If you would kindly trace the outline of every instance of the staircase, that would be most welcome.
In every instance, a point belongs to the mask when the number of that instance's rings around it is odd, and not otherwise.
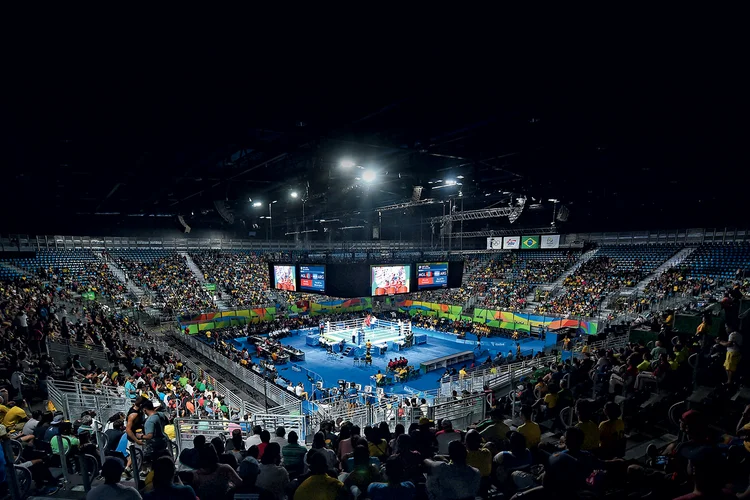
[[[647,276],[635,286],[635,291],[639,293],[644,292],[649,282],[671,268],[678,266],[687,259],[687,257],[695,251],[697,247],[685,247],[671,257],[661,265],[652,273]]]
[[[102,262],[106,263],[109,270],[117,279],[125,285],[128,291],[137,303],[142,303],[143,297],[147,295],[147,292],[142,288],[138,286],[131,280],[127,278],[123,270],[112,260],[105,260],[101,252],[93,252]],[[152,316],[159,316],[159,310],[149,305],[145,309],[146,313]]]
[[[546,285],[537,286],[537,288],[543,291],[552,291],[554,296],[555,291],[561,289],[566,278],[570,276],[575,272],[586,262],[595,256],[597,249],[593,249],[585,253],[567,270],[554,282]],[[539,304],[539,303],[535,301],[535,291],[533,291],[526,296],[526,305],[521,312],[528,313],[532,313]]]
[[[201,285],[205,285],[206,281],[203,272],[194,261],[187,252],[178,252],[185,260],[187,266]],[[212,299],[217,308],[222,311],[232,309],[223,299],[219,299],[217,294],[212,296]],[[217,286],[217,292],[221,292],[222,294],[226,294],[226,291],[222,290],[218,284]]]
[[[350,356],[349,355],[353,349],[353,347],[346,347],[346,348],[342,354],[346,357],[346,356]]]
[[[200,284],[204,284],[205,282],[204,274],[190,256],[187,252],[178,252],[185,260],[188,267],[194,275],[197,280]]]

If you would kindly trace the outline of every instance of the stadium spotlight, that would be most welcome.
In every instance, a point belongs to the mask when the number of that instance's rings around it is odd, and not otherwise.
[[[290,194],[290,195],[292,198],[296,198],[298,197],[298,193],[296,191],[292,191]]]
[[[353,161],[349,160],[343,160],[340,162],[340,166],[343,168],[347,169],[351,168],[355,166],[355,164]]]
[[[374,171],[370,170],[365,170],[362,175],[363,180],[367,182],[372,182],[374,181],[376,177],[376,173]]]
[[[257,201],[253,203],[253,207],[258,207],[262,206],[262,203],[259,201]]]

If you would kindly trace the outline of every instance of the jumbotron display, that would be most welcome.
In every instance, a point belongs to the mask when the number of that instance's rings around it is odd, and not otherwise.
[[[411,265],[373,265],[370,267],[371,279],[371,295],[375,296],[401,294],[410,292]]]
[[[300,281],[300,291],[304,291],[325,293],[326,289],[325,272],[325,265],[299,265]]]
[[[290,291],[297,291],[296,284],[296,270],[294,265],[273,265],[273,281],[275,289]]]
[[[434,263],[417,263],[417,290],[421,290],[437,288],[448,288],[448,262],[436,262]]]

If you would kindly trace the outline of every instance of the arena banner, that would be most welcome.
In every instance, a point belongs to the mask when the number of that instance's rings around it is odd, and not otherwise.
[[[538,249],[540,246],[540,240],[539,236],[535,235],[531,236],[527,235],[523,235],[521,239],[521,248],[526,250],[527,249]]]
[[[556,330],[560,328],[577,328],[581,334],[596,335],[598,330],[598,325],[595,321],[587,320],[570,319],[547,316],[516,313],[475,308],[473,321],[493,327],[529,333],[532,327],[543,327],[548,330]]]
[[[461,320],[462,306],[444,304],[427,302],[414,301],[406,299],[396,299],[395,304],[401,312],[405,312],[413,316],[419,314],[427,316],[436,316],[442,318],[447,318],[453,320]]]
[[[520,236],[511,236],[509,237],[503,237],[503,249],[520,249]]]
[[[503,245],[503,238],[501,237],[488,237],[487,240],[487,250],[497,250],[502,249]]]
[[[560,235],[543,235],[541,239],[541,249],[555,249],[559,248]]]
[[[361,297],[359,298],[355,298],[321,302],[317,303],[313,302],[309,304],[309,315],[315,315],[334,314],[351,312],[372,310],[372,297]]]
[[[276,314],[276,307],[268,307],[264,308],[259,308],[240,310],[233,310],[209,313],[178,316],[177,320],[183,330],[186,326],[195,325],[201,325],[207,323],[220,323],[220,327],[242,325],[249,323],[256,323],[264,321],[270,321],[274,319]],[[193,332],[191,328],[191,333],[197,333],[197,331],[203,331],[203,327]]]

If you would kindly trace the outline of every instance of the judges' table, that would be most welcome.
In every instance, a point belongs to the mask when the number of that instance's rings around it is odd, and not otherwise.
[[[448,366],[464,362],[474,362],[474,351],[465,351],[437,358],[420,363],[420,370],[422,374],[432,371],[448,367]]]

